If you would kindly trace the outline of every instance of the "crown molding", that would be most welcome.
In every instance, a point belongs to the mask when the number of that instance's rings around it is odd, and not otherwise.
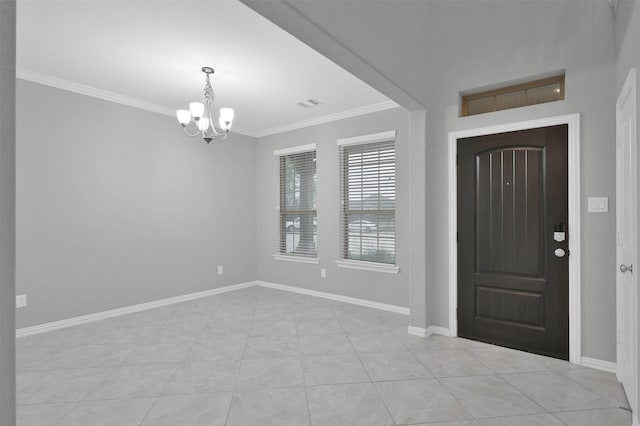
[[[327,123],[358,116],[395,108],[400,106],[395,102],[390,100],[382,102],[335,113],[317,117],[310,119],[265,129],[258,131],[255,137],[263,137],[285,132]]]
[[[56,77],[22,68],[16,68],[16,77],[20,79],[52,87],[108,101],[144,110],[175,118],[175,109],[162,105],[155,104],[139,99],[85,85]],[[253,132],[249,132],[235,126],[233,133],[238,133],[252,137],[257,137]]]
[[[168,116],[175,117],[175,109],[162,105],[155,104],[139,99],[82,84],[18,67],[16,71],[16,77],[20,79],[104,100]],[[251,131],[235,126],[233,133],[239,133],[251,137],[257,138],[331,122],[399,107],[397,103],[390,100],[310,119],[256,131]]]
[[[17,78],[49,86],[76,93],[104,100],[129,106],[173,117],[175,113],[174,109],[161,105],[151,103],[135,98],[112,92],[81,84],[67,80],[36,72],[22,68],[16,68],[16,75]]]

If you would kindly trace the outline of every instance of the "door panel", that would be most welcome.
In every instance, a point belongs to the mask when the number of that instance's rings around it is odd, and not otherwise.
[[[561,223],[565,230],[568,222],[567,125],[562,125],[458,140],[458,278],[458,335],[464,337],[560,358],[568,360],[568,258],[554,256],[555,248],[563,248],[567,253],[568,239],[560,242],[553,241],[553,232]]]
[[[540,256],[542,237],[540,226],[541,210],[543,206],[543,195],[539,182],[541,178],[543,151],[537,147],[523,147],[519,148],[496,148],[476,154],[476,202],[476,253],[477,259],[476,272],[498,272],[538,276],[542,275]]]
[[[637,413],[638,371],[638,346],[637,311],[638,307],[637,252],[637,241],[636,224],[638,219],[637,204],[637,174],[636,98],[635,70],[632,68],[619,96],[616,107],[616,128],[617,132],[616,155],[616,184],[617,270],[616,274],[617,306],[617,377],[623,385],[634,415]]]

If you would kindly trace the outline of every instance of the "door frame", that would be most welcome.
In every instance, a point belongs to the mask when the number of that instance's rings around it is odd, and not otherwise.
[[[457,168],[456,163],[458,139],[559,125],[568,125],[568,200],[569,213],[568,224],[570,234],[569,247],[569,362],[581,365],[581,253],[580,166],[580,113],[565,115],[496,125],[450,132],[448,136],[448,193],[449,215],[448,225],[449,249],[449,335],[456,338],[458,329],[457,318],[457,286],[458,282],[457,227]]]

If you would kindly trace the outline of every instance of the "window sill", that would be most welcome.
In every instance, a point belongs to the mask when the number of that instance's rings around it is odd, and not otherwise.
[[[335,262],[338,267],[355,269],[371,271],[387,273],[394,274],[399,274],[400,268],[394,265],[390,265],[386,264],[370,262],[361,261],[345,260],[340,260]]]
[[[315,258],[296,256],[277,254],[273,254],[273,258],[276,260],[283,261],[288,261],[301,263],[314,264],[319,264],[319,260],[317,257]]]

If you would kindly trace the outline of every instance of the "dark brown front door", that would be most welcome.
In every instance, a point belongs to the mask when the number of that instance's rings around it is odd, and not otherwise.
[[[462,139],[458,141],[458,336],[568,360],[568,237],[568,126],[562,125],[535,129]],[[554,240],[554,231],[565,231],[565,241]],[[557,256],[555,249],[562,249],[567,253],[562,257]]]

